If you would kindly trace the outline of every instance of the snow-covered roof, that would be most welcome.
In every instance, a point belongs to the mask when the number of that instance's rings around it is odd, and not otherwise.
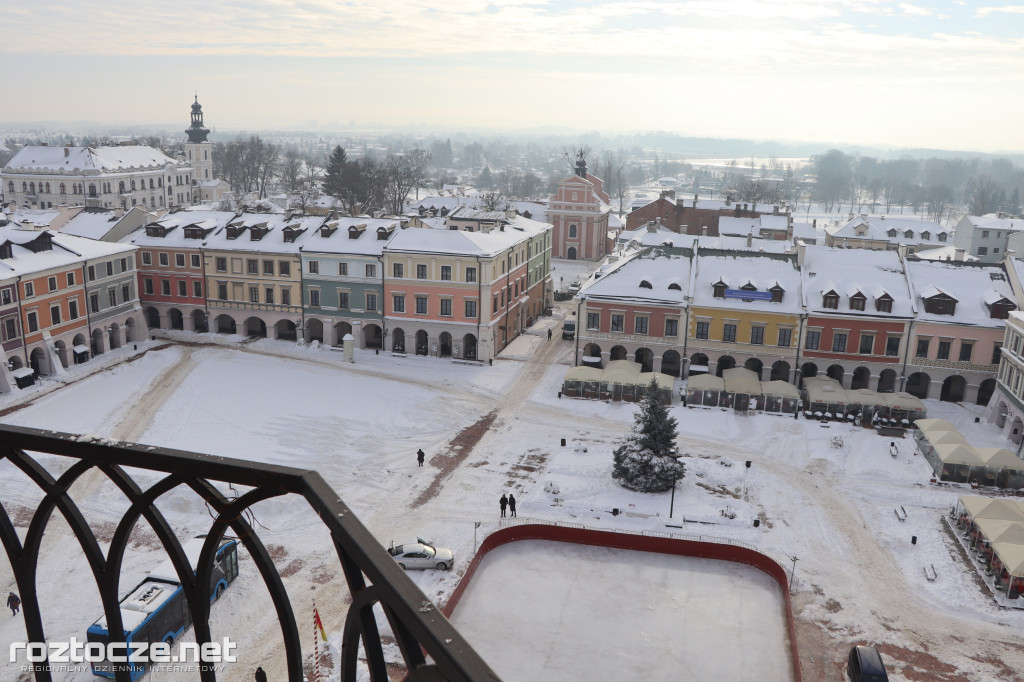
[[[655,223],[652,230],[647,224],[632,230],[620,232],[617,237],[617,243],[621,245],[629,244],[634,242],[639,245],[648,246],[658,246],[662,245],[675,246],[692,246],[695,237],[676,232],[662,225]]]
[[[144,145],[127,145],[121,146],[92,148],[86,147],[65,147],[27,146],[18,151],[4,169],[4,173],[30,172],[79,175],[85,173],[113,172],[162,168],[168,165],[179,165],[179,163],[159,150]]]
[[[989,230],[1019,231],[1024,229],[1024,220],[1017,218],[1000,217],[998,214],[988,214],[981,216],[965,216],[965,219],[969,221],[975,228]]]
[[[12,258],[0,259],[0,278],[30,274],[80,264],[86,261],[132,252],[135,248],[129,245],[115,244],[48,231],[23,230],[8,226],[0,228],[0,245],[10,242]],[[53,248],[35,251],[23,245],[39,239],[50,240]]]
[[[685,308],[692,265],[692,251],[665,247],[651,247],[634,253],[600,269],[585,283],[577,297],[589,300],[613,300],[638,304],[677,305]]]
[[[781,254],[791,252],[793,248],[789,241],[762,238],[756,232],[751,235],[736,235],[700,236],[700,247],[726,250],[745,251]]]
[[[152,236],[148,233],[145,225],[124,237],[121,242],[142,246],[197,248],[205,243],[205,237],[228,224],[237,215],[233,212],[229,211],[203,210],[205,211],[178,211],[166,215],[148,224],[164,227],[164,236]],[[201,239],[186,238],[184,228],[190,226],[200,227],[206,234]]]
[[[396,233],[388,244],[386,250],[390,252],[398,251],[428,253],[462,254],[466,255],[489,256],[497,255],[528,238],[522,231],[509,229],[486,232],[471,232],[454,230],[405,229]]]
[[[796,266],[795,258],[787,258],[772,254],[753,252],[736,252],[706,251],[702,245],[698,250],[693,297],[693,305],[736,310],[799,314],[801,310],[800,295],[801,286],[800,273]],[[758,292],[766,292],[777,286],[783,290],[783,300],[779,302],[714,297],[714,284],[722,282],[730,289],[739,289],[749,284],[754,286]]]
[[[919,320],[990,327],[1004,327],[1005,321],[1001,319],[992,319],[989,306],[994,302],[1005,299],[1015,304],[1016,300],[1006,274],[1000,265],[984,266],[941,262],[906,260],[906,270],[917,304],[917,316]],[[940,293],[957,300],[953,316],[926,312],[923,300]]]
[[[901,318],[913,317],[910,292],[899,255],[893,251],[858,249],[840,249],[816,245],[806,247],[802,272],[804,280],[803,288],[805,304],[809,311],[831,315],[862,315]],[[852,309],[849,302],[850,294],[859,291],[868,299],[863,311]],[[834,290],[840,297],[837,309],[823,307],[823,295]],[[886,295],[892,298],[892,309],[890,313],[876,310],[875,301]]]
[[[283,253],[298,254],[302,245],[326,219],[324,216],[300,216],[290,217],[286,214],[272,213],[244,213],[234,217],[221,229],[214,230],[208,234],[203,242],[204,248],[266,253]],[[290,231],[298,231],[293,241],[286,241],[285,235]]]
[[[976,257],[952,245],[947,246],[923,248],[915,252],[914,256],[920,259],[938,261],[962,261],[975,262],[980,260]]]
[[[543,203],[527,201],[512,201],[512,207],[517,213],[521,214],[530,213],[529,217],[534,220],[538,220],[543,222],[547,222],[547,205]]]
[[[61,215],[61,209],[19,209],[8,215],[9,221],[14,224],[19,225],[30,223],[36,226],[48,226]]]
[[[449,220],[450,219],[484,221],[504,221],[507,217],[505,211],[481,209],[475,209],[464,206],[459,206],[448,215]]]
[[[895,243],[932,244],[939,245],[949,240],[951,230],[934,221],[888,216],[878,216],[860,215],[842,224],[828,228],[829,234],[836,239],[889,241]]]
[[[394,235],[400,232],[399,222],[395,219],[379,219],[356,217],[341,217],[329,220],[308,236],[304,235],[301,249],[303,253],[319,253],[352,254],[370,256],[379,256]],[[385,233],[389,236],[385,239],[380,239],[379,235]]]
[[[720,235],[746,235],[751,233],[757,236],[763,231],[778,232],[787,232],[789,227],[788,215],[761,215],[756,217],[745,217],[723,216],[719,218],[718,231]]]
[[[59,229],[60,233],[89,238],[96,240],[102,239],[125,215],[113,209],[91,208],[85,208],[65,223]]]

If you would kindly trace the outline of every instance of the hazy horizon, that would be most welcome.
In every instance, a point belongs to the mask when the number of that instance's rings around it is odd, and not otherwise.
[[[1024,102],[1024,5],[974,7],[961,0],[919,4],[873,0],[689,0],[680,2],[596,0],[453,0],[440,7],[425,1],[250,0],[222,5],[189,0],[138,4],[115,0],[80,13],[57,0],[39,0],[31,5],[5,8],[5,41],[0,47],[9,64],[1,125],[92,121],[98,126],[154,126],[184,129],[196,90],[209,127],[224,131],[290,129],[411,131],[500,130],[627,134],[631,131],[667,131],[683,136],[773,141],[788,144],[825,144],[1013,153],[1023,149],[1014,116]]]

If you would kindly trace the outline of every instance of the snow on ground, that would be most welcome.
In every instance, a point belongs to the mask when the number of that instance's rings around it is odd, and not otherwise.
[[[504,680],[705,680],[728,681],[792,679],[784,603],[778,584],[758,569],[736,563],[544,541],[520,541],[500,546],[485,556],[453,614],[452,622]],[[708,655],[723,648],[731,653],[726,656]]]
[[[557,291],[566,291],[573,281],[584,282],[598,266],[592,261],[560,259],[551,259],[551,271],[553,287]]]
[[[942,526],[941,518],[965,487],[929,485],[930,470],[923,457],[914,455],[912,438],[897,440],[900,455],[891,458],[888,438],[848,425],[673,405],[688,473],[676,490],[672,519],[670,494],[647,495],[626,491],[611,481],[611,450],[633,422],[635,405],[557,398],[573,344],[540,333],[544,324],[561,322],[545,317],[492,367],[455,364],[448,360],[357,351],[355,364],[332,350],[265,340],[227,348],[216,335],[183,335],[210,346],[173,345],[112,367],[115,353],[74,369],[70,384],[45,380],[42,386],[0,398],[8,423],[84,433],[318,470],[384,545],[424,536],[455,550],[457,565],[453,572],[419,571],[408,574],[432,601],[444,603],[480,540],[499,526],[497,499],[504,492],[515,492],[520,516],[600,528],[720,536],[756,546],[795,574],[794,599],[804,680],[840,680],[842,661],[851,642],[872,642],[882,647],[895,679],[1013,679],[1024,663],[1015,633],[1024,625],[1024,613],[1001,611],[977,585]],[[316,599],[329,631],[336,662],[346,592],[329,539],[302,504],[268,500],[255,507],[259,531],[283,573],[300,621]],[[219,678],[247,680],[258,663],[280,680],[279,631],[264,587],[243,552],[240,578],[214,607],[215,630],[239,637],[240,662]],[[64,608],[48,607],[44,617],[50,639],[80,635],[100,610],[88,568],[78,552],[67,552],[67,526],[56,519],[46,533],[41,562],[42,597]],[[107,538],[127,505],[110,483],[90,473],[71,490],[99,535]],[[984,408],[927,401],[929,416],[950,419],[975,446],[1008,445],[983,418]],[[210,521],[204,505],[192,494],[171,493],[160,506],[181,538],[205,531]],[[25,511],[41,497],[8,462],[0,463],[0,497],[24,530]],[[141,532],[125,560],[121,584],[131,588],[160,557],[153,543]],[[447,448],[457,434],[493,413],[493,422],[449,477],[442,469],[452,454]],[[11,642],[24,634],[20,619],[0,619],[0,637]],[[0,559],[0,589],[15,589],[7,559]],[[416,467],[415,451],[427,451],[427,467]],[[939,578],[925,581],[923,566],[934,565]],[[906,509],[907,521],[897,521],[895,507]],[[62,679],[91,679],[85,672]],[[244,618],[244,632],[231,627]]]

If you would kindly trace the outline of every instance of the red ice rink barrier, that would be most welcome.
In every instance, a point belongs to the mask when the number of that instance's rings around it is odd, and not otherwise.
[[[660,537],[543,524],[537,523],[502,528],[485,538],[461,580],[442,610],[445,616],[450,618],[484,557],[488,552],[502,545],[523,540],[544,540],[612,548],[735,562],[752,566],[774,579],[779,586],[784,599],[794,682],[802,682],[802,678],[790,592],[786,570],[773,559],[751,548],[732,544],[678,538]]]

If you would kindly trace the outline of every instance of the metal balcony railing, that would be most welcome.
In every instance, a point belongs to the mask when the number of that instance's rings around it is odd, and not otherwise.
[[[217,543],[228,528],[235,533],[255,563],[271,597],[281,628],[289,681],[303,680],[303,663],[298,624],[283,582],[266,548],[244,514],[256,502],[288,495],[302,496],[330,533],[352,597],[344,622],[340,664],[342,681],[357,680],[360,664],[374,682],[389,680],[381,639],[373,609],[380,604],[392,630],[411,682],[445,680],[481,682],[500,679],[417,587],[317,472],[127,443],[113,443],[76,435],[0,424],[0,455],[22,471],[43,493],[22,542],[0,497],[0,535],[20,592],[28,641],[46,643],[36,585],[40,547],[46,526],[55,509],[60,512],[72,530],[93,572],[110,633],[123,631],[119,597],[121,565],[132,529],[142,516],[150,525],[185,581],[182,588],[191,614],[196,643],[210,642],[210,580]],[[77,479],[93,469],[102,472],[119,488],[130,504],[116,528],[105,557],[94,532],[68,492]],[[182,485],[202,497],[215,516],[194,577],[180,542],[155,504],[158,498]],[[39,452],[68,458],[72,465],[56,480],[34,457]],[[141,488],[125,468],[166,473],[160,481],[147,488]],[[211,481],[251,488],[237,497],[225,497]],[[34,664],[36,682],[49,682],[52,678],[46,664]],[[203,666],[198,676],[205,682],[217,680],[213,666]],[[130,680],[129,672],[117,672],[119,682]],[[359,661],[360,645],[366,661]]]

